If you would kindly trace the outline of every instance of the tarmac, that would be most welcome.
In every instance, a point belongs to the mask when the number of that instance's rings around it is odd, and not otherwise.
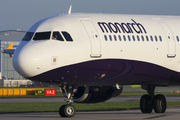
[[[37,113],[22,113],[4,114],[0,114],[0,120],[60,120],[58,119],[63,120],[144,120],[148,119],[159,120],[178,120],[180,117],[180,107],[170,107],[172,108],[167,108],[166,113],[158,113],[158,114],[153,112],[149,114],[144,114],[139,110],[129,110],[111,111],[103,111],[85,112],[77,112],[75,116],[72,118],[61,118],[58,113],[59,112],[55,112]]]
[[[180,119],[180,106],[176,107],[171,107],[167,108],[165,113],[158,113],[153,112],[150,114],[142,114],[140,110],[140,109],[133,110],[129,110],[109,111],[104,111],[84,112],[77,112],[75,116],[72,118],[62,118],[60,117],[58,112],[54,112],[34,113],[14,113],[4,114],[0,114],[0,120],[47,120],[60,120],[58,119],[65,120],[142,120],[146,119],[161,120],[176,120]],[[49,98],[45,97],[47,98],[0,98],[0,103],[20,103],[39,102],[65,102],[63,97],[54,97]],[[140,101],[141,96],[118,96],[120,97],[116,97],[109,100],[106,102],[115,102],[134,101]],[[163,88],[155,89],[158,91],[172,91],[176,90],[180,91],[180,87],[176,87],[178,88]],[[168,101],[180,101],[180,97],[176,96],[167,96],[166,99]],[[133,90],[136,91],[141,91],[140,87]],[[129,90],[128,88],[127,92]]]

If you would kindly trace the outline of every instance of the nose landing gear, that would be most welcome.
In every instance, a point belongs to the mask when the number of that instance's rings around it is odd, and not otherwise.
[[[60,87],[65,97],[65,100],[67,104],[60,107],[59,110],[59,115],[62,117],[73,117],[76,113],[76,109],[72,104],[73,100],[72,102],[73,87],[74,86],[68,85],[61,85]]]
[[[149,85],[142,85],[142,89],[148,90],[147,91],[149,95],[144,95],[141,97],[140,104],[140,108],[143,114],[144,113],[151,113],[154,108],[154,110],[157,114],[158,113],[164,113],[166,110],[166,100],[164,96],[165,95],[159,94],[155,96],[154,95],[155,86]]]
[[[71,104],[66,104],[68,105],[64,105],[60,107],[59,111],[59,115],[62,117],[73,117],[76,113],[76,108]]]

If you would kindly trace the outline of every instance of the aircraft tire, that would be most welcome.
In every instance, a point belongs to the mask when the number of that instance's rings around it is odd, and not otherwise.
[[[165,95],[159,94],[155,96],[153,100],[154,111],[157,113],[164,113],[166,110],[166,100],[164,96]]]
[[[62,105],[59,109],[59,114],[61,117],[65,117],[64,110],[64,109],[66,105]]]
[[[148,95],[144,95],[141,97],[140,104],[140,108],[142,113],[151,113],[153,109],[152,100],[152,98]]]
[[[59,115],[62,117],[72,117],[76,114],[76,110],[74,106],[70,104],[66,105],[64,105],[60,107],[59,111]]]

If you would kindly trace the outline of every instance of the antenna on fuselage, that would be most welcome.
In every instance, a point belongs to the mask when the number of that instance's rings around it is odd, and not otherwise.
[[[68,14],[71,14],[72,5],[71,4],[68,12]]]

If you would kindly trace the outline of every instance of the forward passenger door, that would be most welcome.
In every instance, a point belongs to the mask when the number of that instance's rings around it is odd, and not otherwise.
[[[89,56],[94,57],[101,57],[101,48],[100,39],[97,31],[91,21],[87,20],[81,20],[81,22],[83,25],[88,35],[91,42],[91,55]]]

